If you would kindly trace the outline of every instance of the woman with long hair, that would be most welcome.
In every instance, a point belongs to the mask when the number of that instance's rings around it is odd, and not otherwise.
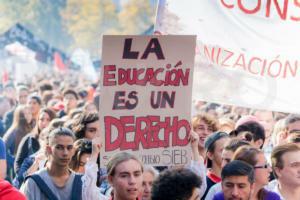
[[[238,148],[236,152],[234,154],[232,158],[232,162],[234,160],[241,160],[253,166],[255,171],[254,170],[255,180],[255,187],[250,199],[253,200],[280,200],[280,198],[276,193],[269,191],[263,188],[269,183],[270,176],[270,172],[271,174],[272,170],[266,159],[262,150],[252,146],[243,146],[239,148]]]
[[[34,120],[33,120],[30,107],[26,105],[19,105],[14,112],[13,123],[12,125],[5,134],[3,138],[4,141],[6,146],[7,158],[8,172],[7,170],[8,175],[8,179],[11,181],[14,176],[13,166],[15,158],[16,153],[20,142],[24,136],[28,134],[33,128],[34,124]]]
[[[22,164],[23,160],[36,152],[40,149],[40,145],[38,140],[40,134],[43,129],[47,127],[52,120],[56,117],[54,112],[49,108],[42,108],[39,112],[38,116],[37,114],[36,124],[32,132],[24,137],[21,141],[18,148],[14,165],[15,172],[18,173],[19,169]]]

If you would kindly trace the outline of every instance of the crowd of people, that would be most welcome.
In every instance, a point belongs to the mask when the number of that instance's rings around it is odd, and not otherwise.
[[[120,152],[111,157],[105,168],[100,168],[99,154],[102,147],[99,118],[99,98],[100,92],[99,83],[90,82],[82,77],[79,73],[73,72],[69,74],[54,74],[41,72],[36,77],[19,82],[12,79],[2,85],[0,101],[0,199],[57,200],[106,200],[110,199],[115,200],[232,200],[300,200],[300,115],[260,110],[196,101],[192,103],[193,115],[191,119],[190,148],[192,153],[191,164],[187,166],[164,166],[156,167],[144,165],[138,158],[127,152]]]

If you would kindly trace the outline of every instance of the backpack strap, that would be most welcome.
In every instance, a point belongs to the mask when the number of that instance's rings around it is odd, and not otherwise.
[[[41,177],[37,174],[32,174],[34,175],[27,176],[26,179],[31,178],[35,181],[36,185],[38,186],[42,193],[44,193],[47,197],[49,199],[54,200],[58,200],[58,199],[48,186]]]
[[[75,176],[72,187],[72,198],[70,199],[75,200],[81,200],[82,196],[82,182],[81,177],[84,175],[79,174],[75,174]]]

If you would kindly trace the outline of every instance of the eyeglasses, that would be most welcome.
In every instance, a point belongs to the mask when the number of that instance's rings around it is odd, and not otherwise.
[[[269,164],[265,164],[267,165],[259,166],[254,166],[254,169],[258,168],[267,169],[271,167]]]

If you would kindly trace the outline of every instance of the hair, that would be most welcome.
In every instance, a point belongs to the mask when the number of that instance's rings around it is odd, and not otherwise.
[[[253,121],[249,121],[249,122],[244,123],[238,126],[235,130],[235,135],[237,136],[240,132],[247,131],[252,133],[251,136],[249,134],[249,138],[246,138],[247,140],[251,138],[252,139],[255,141],[262,139],[263,143],[265,140],[265,131],[263,126],[257,122]]]
[[[157,171],[153,166],[147,165],[145,165],[144,168],[144,174],[145,172],[149,172],[154,176],[155,180],[159,175],[158,169]]]
[[[202,182],[199,176],[197,175],[192,171],[190,169],[182,168],[177,169],[173,168],[173,169],[163,171],[159,176],[153,183],[152,185],[151,196],[151,200],[164,200],[168,199],[179,200],[188,200],[192,195],[195,188],[199,188],[201,186]]]
[[[278,134],[282,132],[286,133],[287,129],[286,125],[285,124],[285,119],[281,119],[275,123],[273,130],[272,136],[274,140],[274,144],[275,146],[279,144],[279,141],[277,140]]]
[[[93,101],[86,101],[83,107],[85,111],[86,109],[87,111],[88,106],[93,105],[97,108],[95,109],[98,109],[96,105]],[[99,110],[94,110],[97,111]]]
[[[74,108],[76,109],[72,109],[68,115],[69,120],[70,119],[74,119],[77,115],[81,115],[84,111],[84,109],[80,108]]]
[[[252,185],[254,182],[255,181],[254,170],[253,166],[241,160],[236,160],[229,163],[223,167],[221,174],[222,181],[224,181],[227,177],[234,176],[247,176],[250,183]]]
[[[13,132],[15,132],[14,140],[15,146],[15,151],[16,153],[19,144],[23,137],[33,129],[34,124],[34,120],[32,119],[30,123],[28,124],[25,117],[24,113],[25,109],[29,109],[30,111],[30,107],[27,105],[19,105],[14,112],[13,118],[13,122],[11,126],[7,131],[3,137],[4,140],[6,141]]]
[[[115,174],[116,167],[121,163],[130,160],[134,160],[138,162],[141,166],[142,173],[143,171],[143,165],[141,161],[135,156],[132,154],[125,152],[119,152],[115,154],[110,158],[110,159],[108,163],[106,168],[107,170],[107,175],[113,177]]]
[[[54,95],[52,91],[48,90],[44,91],[46,92],[43,92],[42,98],[42,102],[43,102],[45,106],[47,106],[49,101],[53,98]]]
[[[300,131],[298,132],[296,132],[289,135],[286,140],[287,140],[287,143],[300,143]]]
[[[21,91],[27,91],[28,93],[29,89],[25,86],[19,86],[17,87],[17,91],[18,95]]]
[[[49,139],[48,137],[49,143],[47,143],[51,146],[53,145],[54,141],[57,138],[55,137],[62,136],[68,136],[72,138],[73,140],[74,141],[75,141],[75,137],[71,130],[67,128],[63,127],[59,127],[61,128],[57,128],[53,130],[49,133]]]
[[[84,111],[86,112],[81,113],[79,117],[75,119],[72,130],[73,132],[77,138],[77,139],[86,137],[85,136],[85,133],[87,125],[87,124],[92,123],[98,120],[99,120],[98,112],[88,112]]]
[[[40,83],[39,88],[40,92],[42,93],[48,90],[53,90],[53,87],[50,82],[46,81],[44,81]]]
[[[285,166],[283,166],[282,158],[283,154],[290,152],[295,152],[300,151],[300,147],[296,144],[292,143],[289,143],[285,144],[279,145],[273,148],[271,155],[272,169],[276,178],[278,178],[277,174],[276,173],[275,168],[277,168],[281,169]]]
[[[205,113],[201,113],[193,117],[191,121],[193,131],[194,130],[195,130],[200,122],[201,121],[202,121],[212,128],[213,133],[214,132],[218,130],[219,126],[218,122],[215,118],[215,117],[209,114]]]
[[[224,145],[224,150],[226,150],[234,152],[240,147],[242,146],[251,145],[246,141],[235,138],[234,138],[230,140]]]
[[[88,139],[83,138],[78,140],[74,142],[75,152],[73,156],[69,165],[71,169],[75,171],[78,170],[78,169],[80,165],[80,159],[82,155],[87,154],[91,154],[92,152],[92,141]]]
[[[54,112],[49,108],[43,108],[41,109],[40,109],[36,119],[36,123],[34,128],[33,130],[35,137],[39,137],[37,136],[39,135],[41,131],[39,126],[39,122],[40,116],[42,113],[47,113],[50,119],[50,123],[55,117],[56,119],[56,116]]]
[[[64,96],[68,95],[66,94],[70,94],[74,95],[77,100],[78,100],[78,95],[75,90],[69,88],[69,89],[64,90],[63,95]]]
[[[42,101],[40,97],[39,96],[35,94],[31,94],[28,98],[28,100],[33,99],[34,99],[41,105],[42,105]]]
[[[288,128],[288,126],[292,123],[296,123],[294,122],[300,121],[300,115],[293,114],[289,114],[287,118],[285,118],[285,127]]]

